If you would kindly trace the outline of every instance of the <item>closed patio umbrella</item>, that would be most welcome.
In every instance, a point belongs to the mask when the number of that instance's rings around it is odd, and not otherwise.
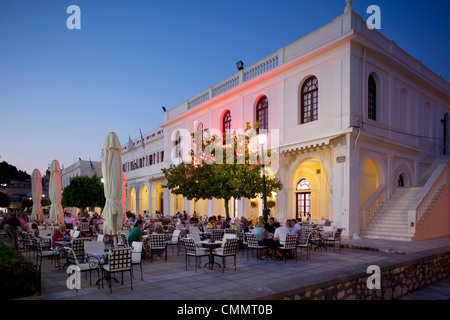
[[[58,160],[53,160],[51,164],[49,169],[50,173],[49,194],[51,203],[49,217],[49,222],[55,225],[63,224],[64,220],[64,214],[63,209],[61,205],[62,191],[61,172]]]
[[[44,218],[43,215],[43,211],[41,203],[42,195],[42,176],[39,170],[38,169],[34,169],[31,176],[32,190],[32,196],[33,204],[31,216],[32,221],[37,221],[42,222]]]
[[[122,196],[121,200],[123,208],[123,216],[125,221],[127,219],[126,212],[125,207],[126,209],[126,187],[127,179],[126,175],[124,171],[122,171]]]
[[[122,229],[124,212],[121,200],[122,198],[122,171],[121,150],[121,146],[117,136],[114,132],[109,132],[104,143],[102,153],[102,170],[104,181],[104,192],[106,201],[102,215],[104,222],[104,234],[112,234]]]

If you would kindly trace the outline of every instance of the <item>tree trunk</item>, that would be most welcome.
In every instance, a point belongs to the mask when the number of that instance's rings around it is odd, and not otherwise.
[[[229,200],[231,199],[224,199],[225,209],[226,214],[226,218],[230,217],[229,216]]]

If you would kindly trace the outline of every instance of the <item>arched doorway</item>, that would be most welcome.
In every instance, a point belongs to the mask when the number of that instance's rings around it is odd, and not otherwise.
[[[327,164],[322,159],[311,157],[299,161],[297,165],[293,167],[290,176],[290,185],[288,215],[286,218],[300,218],[304,219],[309,218],[313,220],[322,220],[333,219],[330,216],[331,209],[330,186],[330,177]]]
[[[401,187],[401,188],[405,187],[405,181],[404,174],[400,174],[398,177],[397,183],[397,187]]]
[[[380,196],[385,197],[381,200],[385,202],[386,193],[381,191],[387,185],[387,181],[385,168],[382,161],[376,153],[372,153],[367,156],[362,164],[361,168],[360,179],[360,190],[359,194],[360,200],[360,208],[369,205],[368,201],[371,200],[371,197],[375,192],[380,191]],[[398,184],[398,181],[394,182]],[[405,184],[407,182],[404,180]],[[391,178],[394,179],[394,176]]]
[[[128,210],[126,211],[129,211],[135,214],[136,214],[136,192],[134,188],[135,187],[130,187],[130,188],[128,192]]]
[[[149,212],[149,194],[148,189],[146,185],[144,185],[140,188],[139,199],[139,203],[140,213],[144,215],[144,211]]]
[[[164,195],[163,190],[160,183],[154,186],[153,185],[152,200],[152,210],[151,215],[155,218],[157,213],[163,214],[164,206]]]

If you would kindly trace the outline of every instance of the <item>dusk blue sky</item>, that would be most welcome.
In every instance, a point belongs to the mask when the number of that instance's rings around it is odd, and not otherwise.
[[[161,105],[170,109],[237,72],[236,62],[240,60],[249,66],[326,24],[344,12],[345,0],[321,0],[317,1],[291,0],[228,0],[224,1],[208,0],[121,0],[0,0],[0,161],[5,161],[30,174],[35,167],[43,174],[54,158],[66,167],[78,159],[100,161],[102,145],[108,132],[116,132],[122,144],[139,136],[139,128],[145,133],[157,128],[163,120]],[[381,33],[445,79],[450,80],[449,56],[450,50],[450,2],[445,0],[353,0],[354,10],[366,20],[370,15],[365,12],[369,5],[378,5],[381,9]],[[66,8],[71,5],[78,5],[81,10],[81,30],[68,30]]]

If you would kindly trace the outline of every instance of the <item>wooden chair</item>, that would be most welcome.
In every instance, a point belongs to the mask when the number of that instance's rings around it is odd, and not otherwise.
[[[339,250],[341,250],[341,234],[343,230],[343,228],[337,228],[334,232],[333,236],[324,238],[323,240],[325,243],[326,244],[332,244],[335,252],[335,248],[336,242],[339,242]]]
[[[80,230],[83,237],[87,237],[89,235],[90,231],[90,229],[89,222],[85,221],[82,221],[80,225]]]
[[[286,251],[290,251],[297,261],[297,234],[287,234],[286,237],[285,241],[284,246],[279,247],[278,250]],[[285,264],[287,260],[285,255]]]
[[[112,293],[112,281],[111,274],[118,273],[116,272],[121,272],[122,276],[122,285],[123,283],[123,272],[128,271],[130,272],[130,276],[131,290],[133,290],[132,280],[133,276],[132,259],[132,248],[119,248],[117,249],[111,249],[108,258],[108,263],[103,265],[102,266],[102,274],[106,274],[106,276],[102,278],[102,287],[103,285],[103,279],[106,279],[109,285],[110,289],[110,293]]]
[[[224,234],[224,230],[222,229],[213,229],[211,233],[211,240],[215,240],[220,241],[222,240]]]
[[[205,256],[208,256],[208,252],[199,248],[198,247],[195,242],[194,239],[190,238],[183,238],[183,242],[185,247],[186,263],[186,271],[190,257],[195,257],[195,272],[197,272],[197,260],[200,259]]]
[[[259,257],[258,250],[265,249],[267,249],[267,246],[260,246],[258,242],[256,234],[249,232],[245,234],[247,242],[247,261],[248,259],[248,252],[250,249],[258,251],[257,252],[257,262],[259,261]]]
[[[165,254],[165,262],[167,262],[167,243],[165,234],[151,234],[150,237],[150,250],[151,254],[150,256],[151,260],[151,264],[153,261],[153,250],[163,250]]]
[[[298,243],[297,245],[298,249],[299,247],[302,251],[304,247],[307,251],[306,254],[307,260],[309,259],[312,247],[311,241],[313,233],[311,232],[305,234],[306,238],[306,242],[304,243]]]
[[[222,257],[223,274],[226,266],[226,257],[233,256],[234,256],[234,260],[235,272],[236,270],[236,254],[238,239],[234,238],[228,238],[230,239],[226,239],[225,244],[223,247],[216,249],[213,251],[213,255],[216,256]]]
[[[71,248],[77,257],[81,258],[81,260],[82,262],[85,256],[85,244],[84,246],[85,241],[89,241],[85,239],[74,239],[72,242]]]
[[[233,234],[237,235],[238,233],[237,229],[229,228],[225,229],[224,230],[225,234]]]

